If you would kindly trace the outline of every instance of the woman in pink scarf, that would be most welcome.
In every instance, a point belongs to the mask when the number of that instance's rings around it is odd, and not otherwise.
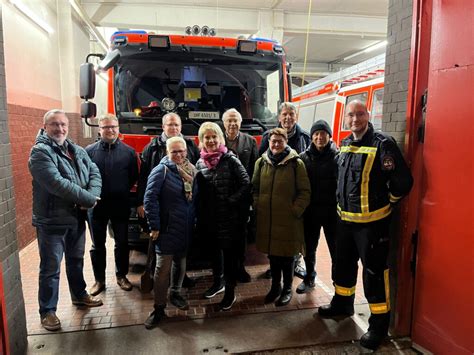
[[[226,148],[224,136],[219,126],[211,122],[206,122],[201,125],[198,134],[201,146],[200,158],[196,165],[198,172],[196,179],[200,193],[198,199],[198,229],[200,238],[206,242],[207,248],[212,253],[212,265],[214,281],[212,287],[204,293],[204,298],[212,298],[216,295],[225,291],[224,296],[219,305],[221,310],[229,310],[236,300],[235,292],[238,264],[238,252],[239,239],[244,237],[239,231],[238,225],[240,210],[239,206],[243,201],[250,188],[250,179],[245,169],[236,156]]]

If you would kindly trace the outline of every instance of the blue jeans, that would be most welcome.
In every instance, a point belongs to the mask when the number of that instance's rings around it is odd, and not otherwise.
[[[37,238],[39,247],[40,259],[39,290],[38,295],[40,316],[42,316],[50,312],[56,312],[59,292],[59,282],[61,261],[64,253],[66,261],[66,272],[68,280],[69,288],[72,300],[78,300],[87,296],[86,285],[83,275],[83,270],[85,246],[85,222],[80,222],[77,227],[63,227],[37,226]]]

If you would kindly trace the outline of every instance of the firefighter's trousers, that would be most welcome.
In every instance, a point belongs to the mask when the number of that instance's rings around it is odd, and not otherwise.
[[[335,288],[335,300],[344,303],[352,303],[354,299],[358,268],[358,261],[360,257],[363,267],[363,281],[365,297],[368,301],[371,313],[369,320],[369,329],[386,336],[389,327],[390,315],[389,271],[387,265],[387,261],[389,249],[389,234],[390,216],[381,220],[368,223],[358,223],[346,222],[339,220],[336,241],[336,253]]]

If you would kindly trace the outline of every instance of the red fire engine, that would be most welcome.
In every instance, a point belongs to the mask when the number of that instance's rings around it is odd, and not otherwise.
[[[359,100],[367,104],[368,109],[371,113],[371,121],[376,129],[380,130],[382,123],[382,107],[384,84],[383,68],[384,57],[379,57],[368,61],[367,65],[358,65],[355,69],[350,68],[347,70],[351,75],[346,77],[344,73],[334,75],[343,80],[330,81],[323,79],[309,84],[295,91],[295,96],[292,101],[299,107],[299,123],[303,129],[310,131],[311,125],[316,121],[322,119],[328,122],[333,131],[333,140],[339,145],[340,141],[351,133],[344,126],[343,113],[347,104],[353,100]],[[364,70],[360,67],[369,68],[373,70]]]
[[[108,71],[108,104],[107,111],[116,115],[120,122],[121,139],[140,153],[153,137],[162,132],[162,116],[169,112],[176,112],[182,119],[182,133],[187,136],[196,136],[201,123],[205,121],[220,121],[222,114],[226,109],[235,108],[243,115],[241,130],[255,136],[258,142],[265,130],[276,125],[278,104],[291,98],[289,72],[282,46],[274,41],[265,39],[241,39],[203,36],[163,35],[150,34],[144,31],[115,32],[111,38],[111,49],[107,56],[91,54],[86,59],[97,56],[103,59],[98,66],[98,71]],[[96,105],[89,101],[95,94],[95,69],[93,64],[88,62],[81,66],[80,97],[86,100],[81,107],[81,114],[90,125],[90,119],[96,115]],[[131,229],[139,227],[131,222]]]

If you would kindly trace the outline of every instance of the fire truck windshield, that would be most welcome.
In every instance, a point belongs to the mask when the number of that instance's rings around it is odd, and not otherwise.
[[[265,124],[273,123],[276,119],[278,105],[284,98],[282,61],[281,56],[275,55],[259,56],[240,55],[234,52],[227,53],[216,49],[202,49],[198,51],[178,51],[138,53],[122,57],[115,69],[115,101],[117,114],[122,120],[133,121],[142,118],[147,121],[160,118],[168,111],[177,112],[183,119],[204,120],[219,119],[226,109],[234,108],[241,112],[243,119],[256,119]]]

